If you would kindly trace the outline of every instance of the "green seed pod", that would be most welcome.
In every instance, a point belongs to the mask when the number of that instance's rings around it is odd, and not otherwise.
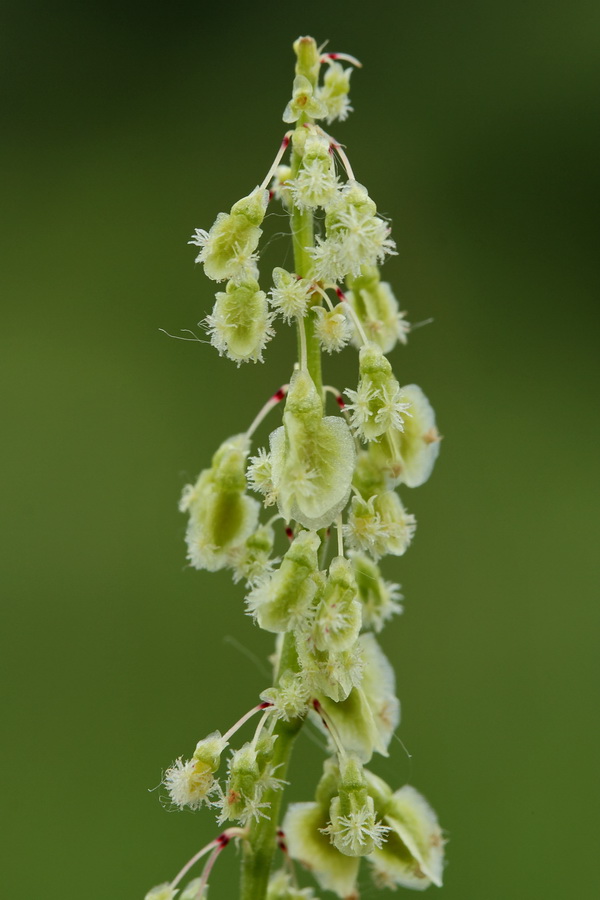
[[[254,615],[261,628],[273,632],[286,632],[304,621],[317,591],[317,582],[315,578],[318,572],[318,564],[317,551],[320,545],[320,538],[315,532],[301,531],[296,537],[283,558],[280,568],[266,581],[258,585],[247,598],[247,610]]]
[[[295,520],[308,529],[315,531],[329,526],[346,504],[350,494],[355,455],[354,443],[346,422],[339,416],[322,417],[322,402],[308,373],[299,370],[292,377],[283,418],[284,424],[271,434],[272,479],[280,512],[286,521]]]

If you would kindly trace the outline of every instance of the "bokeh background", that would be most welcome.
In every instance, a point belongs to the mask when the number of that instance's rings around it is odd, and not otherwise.
[[[216,833],[211,814],[167,813],[155,789],[163,768],[215,727],[224,730],[255,701],[268,679],[251,654],[264,660],[272,645],[243,614],[241,593],[225,574],[198,573],[185,567],[184,520],[175,507],[181,488],[205,466],[218,441],[246,427],[259,404],[288,376],[292,341],[284,336],[268,348],[266,365],[238,369],[205,344],[167,338],[197,324],[211,308],[213,293],[186,241],[264,177],[284,129],[280,117],[291,90],[293,39],[306,32],[362,59],[365,68],[352,76],[354,115],[335,130],[382,211],[392,217],[399,253],[384,269],[413,322],[434,318],[392,357],[400,380],[420,383],[436,407],[445,440],[431,482],[403,498],[420,523],[415,543],[405,558],[387,563],[386,576],[403,583],[406,611],[382,637],[397,670],[404,719],[393,754],[374,767],[393,784],[414,783],[434,804],[449,837],[445,900],[597,897],[597,580],[593,574],[597,554],[598,88],[600,81],[600,6],[592,2],[443,2],[255,4],[96,2],[4,2],[1,13],[2,170],[2,315],[3,663],[3,895],[126,900],[173,876],[186,859]],[[309,799],[322,761],[319,749],[303,735],[293,763],[291,798]],[[237,897],[235,851],[229,850],[211,880],[213,899]],[[355,360],[349,352],[331,369],[341,387],[355,381]],[[285,240],[272,240],[263,271],[280,260]],[[285,220],[271,217],[271,234],[284,231]],[[363,897],[377,896],[364,872]]]

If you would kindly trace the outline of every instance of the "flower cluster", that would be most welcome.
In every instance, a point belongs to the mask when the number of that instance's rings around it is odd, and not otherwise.
[[[393,669],[376,637],[391,618],[402,611],[400,585],[384,580],[379,561],[387,555],[403,556],[414,537],[416,521],[403,504],[398,489],[420,486],[429,478],[440,447],[432,406],[419,386],[399,383],[387,354],[406,341],[409,328],[388,283],[381,281],[379,266],[396,250],[389,226],[354,173],[340,145],[316,121],[343,121],[351,110],[348,94],[353,57],[319,53],[312,38],[300,38],[294,45],[298,60],[292,95],[282,118],[296,129],[287,133],[264,182],[218,217],[209,231],[197,230],[192,242],[201,248],[197,258],[210,280],[226,282],[205,322],[214,348],[237,363],[261,360],[277,320],[297,328],[299,355],[290,365],[289,381],[264,406],[245,432],[226,439],[194,483],[184,488],[179,508],[189,516],[186,538],[190,565],[210,571],[229,568],[235,581],[246,583],[245,609],[259,628],[276,635],[273,683],[261,693],[261,702],[224,734],[215,732],[199,742],[190,760],[177,759],[162,779],[173,806],[195,810],[204,805],[215,809],[218,823],[238,823],[209,845],[215,858],[231,835],[243,843],[254,900],[310,900],[313,889],[298,887],[290,870],[277,870],[266,884],[290,746],[307,718],[326,736],[327,756],[313,801],[291,804],[284,818],[279,847],[312,872],[321,888],[344,898],[355,898],[360,859],[366,857],[378,887],[441,885],[444,841],[434,812],[417,790],[407,785],[395,790],[366,768],[375,753],[386,756],[401,716]],[[267,207],[273,198],[291,215],[295,271],[276,266],[267,290],[261,290],[258,248]],[[334,353],[358,349],[358,382],[344,391],[322,385],[321,352]],[[262,447],[252,445],[264,418],[281,402],[284,414]],[[255,713],[261,714],[253,739],[231,750],[232,735]],[[259,839],[262,853],[268,827],[272,845],[266,871],[258,875],[252,863]],[[173,900],[177,879],[150,892],[147,900]],[[326,412],[326,398],[333,393],[339,404],[334,414]],[[204,896],[207,874],[195,887],[198,897]],[[230,753],[223,775],[218,774],[227,747]],[[261,522],[262,508],[272,509]]]

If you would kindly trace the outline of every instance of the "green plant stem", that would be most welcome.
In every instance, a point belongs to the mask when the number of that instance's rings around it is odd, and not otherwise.
[[[276,834],[283,792],[279,789],[269,789],[263,796],[262,801],[270,804],[267,815],[252,823],[248,837],[244,842],[240,900],[261,900],[265,897],[276,844]],[[276,737],[272,765],[278,779],[285,778],[294,741],[303,723],[303,719],[297,719],[290,722],[278,721],[274,731]],[[298,665],[294,635],[289,631],[284,637],[277,675],[276,682],[282,672],[288,670],[297,671]]]
[[[278,825],[283,791],[271,788],[263,796],[262,800],[270,805],[265,808],[266,815],[251,824],[247,839],[243,843],[243,856],[240,900],[265,900],[276,844],[276,833]],[[301,211],[294,205],[290,211],[295,273],[302,277],[310,277],[312,265],[310,250],[314,245],[313,213],[309,210]],[[278,779],[285,779],[295,739],[305,720],[300,718],[290,722],[278,721],[273,733],[277,736],[272,765]],[[304,321],[306,336],[308,370],[319,393],[322,398],[321,349],[314,330],[314,316],[309,312]],[[305,74],[316,88],[318,73],[318,57],[314,41],[306,39],[297,49],[298,57],[297,73]],[[284,635],[275,681],[275,685],[284,671],[298,672],[299,667],[294,634],[289,632]],[[301,157],[293,150],[291,164],[291,178],[295,177],[301,164]],[[313,121],[302,115],[297,124],[297,130]],[[316,302],[320,303],[320,297],[316,296]]]

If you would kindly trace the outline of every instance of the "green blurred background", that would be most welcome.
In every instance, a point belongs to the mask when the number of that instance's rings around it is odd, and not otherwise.
[[[242,613],[241,591],[225,576],[185,569],[184,520],[175,507],[182,486],[205,466],[218,441],[246,427],[259,404],[287,377],[292,343],[287,335],[268,348],[266,365],[238,369],[205,344],[171,340],[158,330],[194,329],[212,305],[213,287],[195,264],[188,238],[263,178],[284,130],[280,117],[291,89],[293,39],[306,32],[362,59],[365,68],[352,77],[354,114],[334,132],[346,144],[357,175],[392,221],[400,253],[384,269],[413,322],[431,318],[392,359],[401,380],[419,382],[434,403],[445,440],[434,476],[420,491],[402,493],[420,527],[407,557],[386,564],[386,576],[403,583],[407,612],[384,632],[383,645],[394,661],[403,706],[402,741],[375,769],[396,786],[409,780],[431,800],[449,834],[445,900],[597,897],[597,593],[591,566],[597,542],[597,327],[598,99],[600,79],[600,5],[591,1],[328,3],[223,5],[181,2],[159,8],[136,2],[9,2],[2,4],[2,376],[4,508],[3,547],[3,807],[5,811],[3,897],[141,898],[149,887],[170,877],[216,830],[210,814],[167,813],[158,802],[160,770],[215,727],[224,730],[255,701],[267,678],[245,654],[270,652],[271,642]],[[309,800],[322,755],[303,735],[293,764],[290,797]],[[237,897],[235,851],[229,850],[211,880],[213,899]],[[331,368],[340,387],[356,380],[351,352]],[[267,259],[273,265],[285,243],[273,241]],[[378,896],[364,873],[364,897]],[[287,226],[273,217],[272,233]]]

